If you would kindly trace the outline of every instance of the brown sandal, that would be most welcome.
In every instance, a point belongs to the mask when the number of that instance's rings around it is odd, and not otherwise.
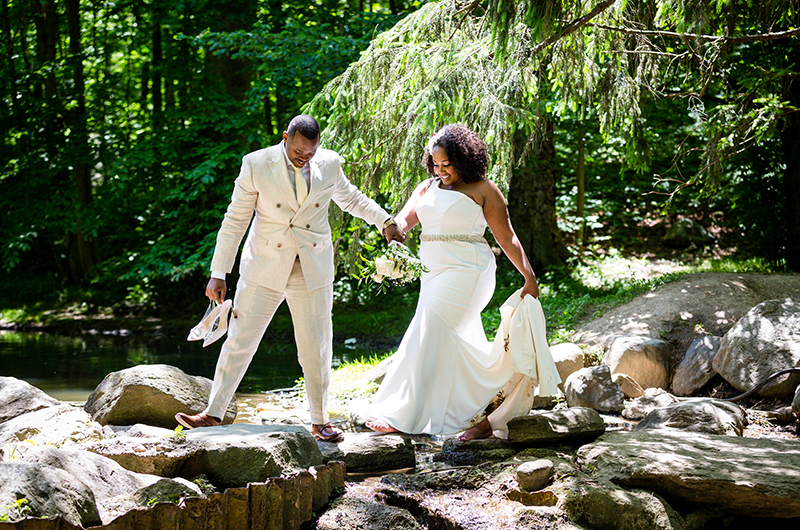
[[[331,442],[332,443],[341,441],[344,437],[343,431],[333,426],[332,426],[330,422],[322,425],[312,424],[312,434],[317,441]]]

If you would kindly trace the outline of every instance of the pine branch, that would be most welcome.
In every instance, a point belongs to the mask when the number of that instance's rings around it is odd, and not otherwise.
[[[615,0],[605,0],[585,15],[575,19],[562,28],[560,32],[540,43],[533,49],[533,54],[551,45],[561,39],[573,33],[585,25],[591,20],[596,17],[614,4]]]
[[[769,41],[782,39],[800,35],[800,28],[781,32],[771,33],[756,35],[747,35],[736,37],[732,37],[721,35],[710,35],[682,33],[663,30],[644,30],[591,23],[588,26],[626,34],[649,36],[656,36],[682,39],[687,39],[706,42],[720,42],[728,44]]]

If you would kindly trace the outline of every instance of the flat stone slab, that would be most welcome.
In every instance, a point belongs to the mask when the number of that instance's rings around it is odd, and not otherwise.
[[[568,409],[550,411],[514,418],[508,422],[508,441],[518,445],[535,446],[562,443],[572,443],[592,441],[605,432],[605,424],[598,412],[590,408],[582,407],[572,407]]]
[[[396,469],[414,468],[416,464],[414,448],[410,436],[396,433],[347,433],[340,443],[318,442],[324,462],[339,461],[345,462],[348,472],[354,473],[398,470]]]
[[[800,444],[795,440],[745,438],[680,431],[672,429],[662,429],[633,432],[609,432],[594,442],[579,449],[576,460],[582,470],[625,487],[639,488],[662,494],[668,498],[717,506],[729,513],[758,517],[785,518],[800,517]]]

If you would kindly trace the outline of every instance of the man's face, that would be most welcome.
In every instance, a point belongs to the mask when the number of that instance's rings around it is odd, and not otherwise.
[[[300,132],[295,132],[291,137],[284,131],[283,136],[286,146],[286,150],[290,161],[296,168],[301,168],[313,157],[317,150],[320,141],[319,137],[313,140],[306,139]]]

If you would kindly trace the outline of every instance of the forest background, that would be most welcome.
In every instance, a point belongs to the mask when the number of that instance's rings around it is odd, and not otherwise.
[[[244,153],[277,143],[293,114],[312,112],[323,124],[323,145],[343,154],[349,179],[394,212],[424,175],[419,160],[425,141],[443,123],[464,122],[487,140],[492,161],[491,177],[507,195],[512,221],[543,283],[558,286],[573,276],[578,265],[600,254],[691,259],[692,255],[663,247],[661,239],[674,220],[687,216],[710,228],[718,242],[695,256],[754,258],[763,270],[800,272],[800,106],[798,4],[795,0],[665,0],[389,1],[339,0],[287,1],[2,0],[0,54],[2,153],[0,157],[0,258],[7,282],[0,294],[0,308],[77,306],[88,312],[111,307],[115,314],[200,314],[216,234]],[[376,232],[335,212],[331,217],[338,243],[337,304],[370,303],[355,278],[359,256],[379,244]]]

